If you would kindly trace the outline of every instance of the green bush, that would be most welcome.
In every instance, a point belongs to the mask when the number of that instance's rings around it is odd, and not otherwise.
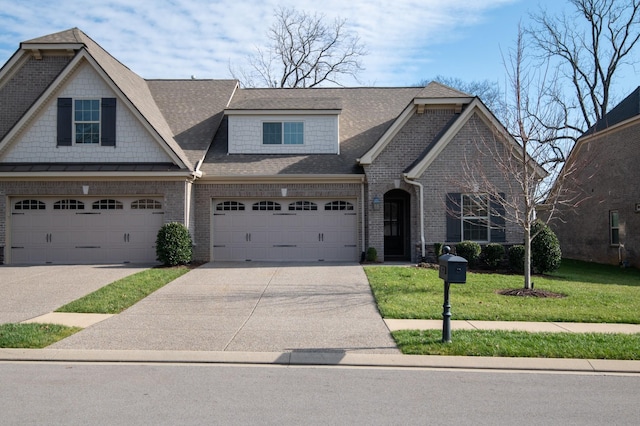
[[[443,243],[435,243],[433,244],[434,248],[434,254],[436,258],[436,261],[442,254]]]
[[[525,249],[524,245],[514,245],[509,248],[508,253],[509,265],[511,270],[515,272],[522,273],[524,272],[524,267]]]
[[[487,266],[491,269],[497,269],[501,262],[504,256],[505,252],[504,245],[497,243],[489,243],[484,249],[484,260]]]
[[[369,262],[373,262],[377,261],[377,250],[373,247],[369,247],[366,252],[366,260]]]
[[[462,241],[456,245],[456,254],[464,258],[468,261],[469,267],[474,267],[478,260],[481,253],[481,248],[480,244],[474,241]]]
[[[192,240],[188,230],[182,223],[172,222],[162,226],[157,235],[156,244],[156,252],[157,260],[167,266],[174,266],[189,263],[192,259]]]
[[[535,236],[531,243],[532,268],[535,273],[540,273],[553,272],[559,268],[561,261],[561,252],[559,240],[553,231],[543,222],[538,220],[532,225],[531,235]]]

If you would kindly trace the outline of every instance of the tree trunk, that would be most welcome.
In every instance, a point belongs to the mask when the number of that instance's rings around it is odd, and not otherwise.
[[[531,281],[531,236],[530,229],[525,228],[524,233],[525,257],[524,255],[524,289],[533,289],[533,284]]]

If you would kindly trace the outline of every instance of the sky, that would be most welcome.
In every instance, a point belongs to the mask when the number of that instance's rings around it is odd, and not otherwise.
[[[345,19],[347,27],[358,34],[369,54],[363,58],[364,69],[359,76],[359,81],[342,81],[347,86],[410,86],[439,75],[469,81],[491,80],[505,85],[505,68],[502,56],[514,45],[519,23],[527,24],[530,12],[546,9],[550,13],[559,13],[566,7],[567,1],[548,0],[376,0],[92,0],[0,0],[0,64],[4,64],[18,48],[20,42],[77,26],[116,58],[144,78],[232,78],[230,67],[246,67],[248,56],[267,42],[266,34],[274,19],[273,12],[278,6],[291,7],[311,13],[322,13],[329,22],[336,18]],[[616,88],[622,98],[640,84],[631,69],[626,71]]]

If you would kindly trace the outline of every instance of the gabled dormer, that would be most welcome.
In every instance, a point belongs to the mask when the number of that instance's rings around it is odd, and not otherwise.
[[[225,111],[228,118],[228,154],[339,154],[339,117],[342,110],[341,100],[337,98],[314,97],[310,90],[301,91],[294,89],[245,89],[240,91]]]

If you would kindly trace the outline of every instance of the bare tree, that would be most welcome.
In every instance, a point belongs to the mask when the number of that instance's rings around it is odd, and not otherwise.
[[[232,74],[248,87],[264,86],[269,87],[292,88],[298,87],[309,88],[324,84],[340,85],[340,78],[347,76],[357,79],[358,73],[363,70],[361,60],[367,53],[358,36],[346,28],[346,20],[338,19],[329,24],[325,23],[325,16],[303,12],[288,8],[281,7],[274,12],[276,21],[268,30],[269,45],[263,48],[257,47],[255,53],[249,57],[249,69],[236,72],[232,69]]]
[[[426,79],[421,81],[417,86],[425,86],[431,81],[435,81],[468,94],[479,97],[492,112],[501,120],[504,112],[504,103],[502,100],[502,92],[497,82],[491,81],[487,79],[481,80],[465,81],[456,77],[450,77],[438,75],[432,79]]]
[[[562,71],[562,77],[569,83],[573,93],[570,101],[556,99],[567,111],[577,108],[579,117],[578,124],[564,123],[563,130],[581,134],[606,115],[611,97],[611,87],[621,66],[635,63],[630,55],[640,38],[640,0],[569,0],[576,10],[572,15],[551,16],[544,11],[532,16],[534,24],[528,31],[536,48],[540,50],[546,59],[558,60]]]
[[[562,107],[555,103],[547,94],[555,92],[557,79],[547,69],[538,67],[527,54],[523,30],[519,30],[516,47],[510,50],[504,63],[508,77],[507,98],[505,113],[505,129],[495,128],[492,140],[485,139],[478,143],[478,151],[465,162],[459,184],[463,190],[473,193],[480,190],[488,195],[491,202],[486,208],[491,209],[490,216],[501,216],[505,221],[515,224],[522,230],[525,250],[524,289],[532,289],[531,272],[531,243],[537,236],[533,231],[539,206],[544,202],[547,208],[543,218],[548,222],[554,219],[555,208],[560,204],[573,205],[579,201],[581,195],[570,190],[561,183],[571,178],[578,164],[557,169],[557,165],[563,163],[556,144],[559,124],[565,119]],[[501,174],[501,179],[495,179],[495,169]],[[552,187],[549,178],[555,178],[556,184]]]

